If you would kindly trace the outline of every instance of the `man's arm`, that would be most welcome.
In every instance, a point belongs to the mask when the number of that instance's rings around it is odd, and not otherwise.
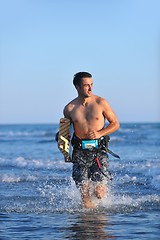
[[[68,105],[66,105],[63,110],[64,117],[69,118]]]
[[[65,118],[66,118],[70,119],[71,122],[70,112],[70,105],[68,103],[64,108],[63,113]]]
[[[102,104],[104,111],[103,109],[103,114],[109,123],[106,127],[107,128],[105,128],[102,130],[104,135],[107,135],[112,133],[119,129],[120,125],[116,115],[110,106],[108,102],[104,99],[102,100]]]

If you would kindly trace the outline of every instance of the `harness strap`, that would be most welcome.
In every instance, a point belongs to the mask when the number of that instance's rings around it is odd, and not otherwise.
[[[97,163],[99,170],[101,167],[101,165],[98,157],[95,158],[97,159],[95,159]]]
[[[115,157],[115,158],[119,158],[120,160],[120,156],[116,154],[109,149],[106,149],[108,153]]]

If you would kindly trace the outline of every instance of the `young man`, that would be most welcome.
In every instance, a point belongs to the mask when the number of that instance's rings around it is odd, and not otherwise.
[[[91,197],[91,185],[94,190],[92,188],[92,193],[99,199],[103,198],[107,191],[105,182],[107,177],[108,157],[104,144],[105,140],[105,136],[114,132],[119,128],[119,123],[117,118],[115,114],[106,100],[92,93],[93,82],[91,73],[85,72],[79,72],[74,75],[73,82],[78,94],[78,96],[65,106],[64,111],[64,116],[70,119],[71,123],[73,123],[74,133],[72,140],[73,152],[72,157],[73,167],[73,171],[72,175],[75,182],[78,188],[80,189],[83,203],[86,208],[94,208],[95,205]],[[104,127],[105,121],[106,120],[108,121],[108,125]]]

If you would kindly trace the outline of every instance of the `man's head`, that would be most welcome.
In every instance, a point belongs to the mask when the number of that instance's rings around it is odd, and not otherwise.
[[[78,92],[78,95],[85,98],[88,97],[90,97],[92,94],[92,85],[93,87],[92,75],[90,73],[86,72],[79,72],[75,74],[73,79],[73,83]]]
[[[92,78],[92,75],[90,73],[86,72],[79,72],[75,74],[73,79],[73,83],[75,87],[77,86],[81,87],[80,86],[82,82],[82,79],[85,78]]]

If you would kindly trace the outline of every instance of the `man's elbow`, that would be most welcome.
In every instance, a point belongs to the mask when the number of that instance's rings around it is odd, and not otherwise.
[[[116,121],[115,124],[115,131],[119,129],[120,128],[120,124],[119,121]]]

